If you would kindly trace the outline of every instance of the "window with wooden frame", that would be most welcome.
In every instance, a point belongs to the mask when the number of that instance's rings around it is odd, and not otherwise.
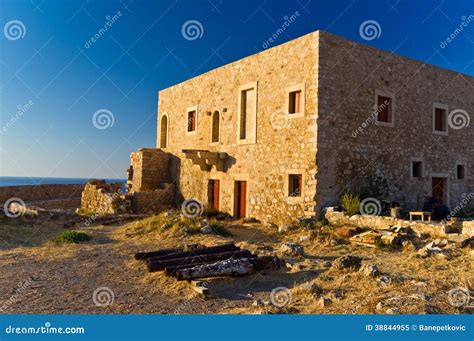
[[[238,111],[237,124],[238,131],[237,138],[237,144],[250,144],[256,143],[257,129],[257,107],[258,85],[257,81],[252,83],[246,84],[239,87]]]
[[[288,177],[288,197],[301,197],[302,191],[302,174],[289,174]]]
[[[211,144],[216,144],[219,142],[220,138],[220,114],[217,110],[212,113],[211,126]]]
[[[187,128],[186,132],[189,133],[195,133],[197,129],[197,106],[195,106],[187,109]]]
[[[441,104],[437,103],[433,103],[433,132],[434,134],[443,135],[447,135],[448,133],[447,118],[448,106]]]
[[[288,113],[288,117],[291,118],[303,117],[305,109],[305,83],[302,83],[292,86],[286,88],[286,109]]]
[[[391,123],[392,121],[391,103],[392,101],[391,97],[384,96],[378,95],[377,98],[377,121],[383,123]]]

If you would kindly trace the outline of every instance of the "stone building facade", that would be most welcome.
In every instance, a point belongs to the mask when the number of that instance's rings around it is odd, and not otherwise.
[[[425,197],[434,194],[452,207],[474,189],[472,165],[474,142],[472,126],[461,127],[452,125],[450,113],[458,109],[454,114],[469,119],[474,111],[474,78],[425,64],[374,48],[358,44],[325,32],[317,31],[213,70],[159,92],[157,147],[148,152],[154,155],[143,162],[139,155],[132,155],[130,191],[141,191],[147,182],[151,191],[166,183],[174,184],[176,205],[188,198],[198,199],[204,205],[238,216],[255,217],[261,220],[283,223],[299,217],[317,215],[325,206],[337,204],[344,191],[355,191],[364,184],[367,175],[376,174],[386,179],[390,189],[390,199],[404,203],[407,208],[421,208]]]

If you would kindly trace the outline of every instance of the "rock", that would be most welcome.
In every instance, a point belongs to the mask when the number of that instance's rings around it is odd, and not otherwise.
[[[350,268],[356,269],[360,268],[361,263],[362,259],[357,256],[347,255],[335,259],[331,267],[332,269],[339,270]]]
[[[212,233],[212,228],[208,225],[206,225],[200,229],[201,233],[205,234],[209,234]]]
[[[402,246],[404,251],[416,251],[416,247],[413,242],[409,240],[406,240],[402,242]]]
[[[340,227],[335,229],[334,232],[337,235],[343,237],[351,237],[363,231],[362,230],[362,229],[358,227],[349,227],[343,226],[345,227]]]
[[[382,310],[384,308],[384,304],[381,300],[381,302],[378,302],[376,306],[376,310]]]
[[[280,250],[284,255],[293,256],[300,256],[304,254],[304,247],[299,244],[288,242],[290,243],[285,243],[281,246]]]
[[[257,219],[253,217],[246,217],[248,218],[243,218],[242,222],[246,224],[256,223],[260,223],[261,222]]]
[[[386,276],[381,276],[378,281],[379,281],[379,284],[383,285],[387,285],[391,283],[392,281],[392,279],[390,277]]]
[[[299,237],[299,241],[302,242],[310,240],[310,236],[308,235],[304,235]]]
[[[363,264],[360,269],[359,272],[364,275],[367,276],[369,276],[376,277],[380,275],[380,272],[378,268],[375,264]]]
[[[440,247],[432,246],[433,244],[433,242],[431,242],[419,250],[418,249],[417,255],[423,258],[429,257],[435,254],[442,253],[443,253],[443,251]]]
[[[323,291],[321,287],[319,287],[316,283],[312,282],[307,282],[305,283],[304,283],[299,286],[300,290],[301,290],[308,293],[312,295],[316,295],[317,296],[321,295]]]
[[[343,291],[344,290],[338,289],[333,289],[328,295],[329,298],[334,301],[339,301],[343,299],[344,298]]]
[[[259,299],[255,300],[254,300],[252,304],[253,307],[263,307],[264,305],[263,301]]]
[[[286,224],[278,227],[278,232],[281,233],[287,232],[293,228],[294,227],[290,224]]]
[[[265,227],[279,229],[279,226],[276,224],[270,221],[268,221],[265,223]]]
[[[338,246],[340,243],[335,239],[331,239],[330,242],[330,246]]]
[[[316,303],[317,307],[322,308],[326,307],[332,303],[331,299],[327,298],[328,297],[321,296],[317,301]]]
[[[400,308],[394,307],[392,308],[390,308],[386,310],[386,314],[399,314],[400,312]]]
[[[218,213],[215,217],[216,219],[221,221],[226,219],[227,217],[227,215],[223,213]]]

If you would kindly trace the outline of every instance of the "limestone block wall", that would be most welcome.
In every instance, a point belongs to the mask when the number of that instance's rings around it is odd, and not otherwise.
[[[287,222],[297,217],[314,214],[315,199],[317,91],[317,59],[318,31],[281,45],[213,70],[159,92],[157,146],[160,146],[161,120],[164,115],[168,118],[168,146],[162,150],[170,153],[170,173],[176,176],[173,180],[177,185],[179,199],[194,198],[208,204],[208,179],[220,179],[220,209],[232,214],[234,210],[234,180],[247,180],[247,215],[279,223]],[[255,143],[238,144],[239,87],[256,82],[257,92],[256,106],[257,110]],[[182,149],[194,149],[228,153],[225,170],[220,171],[213,167],[209,170],[204,169],[187,157]],[[303,85],[305,106],[303,114],[290,119],[286,109],[289,88]],[[287,188],[288,176],[290,172],[303,174],[303,192],[301,198],[288,198]],[[220,114],[220,139],[218,143],[211,143],[211,113],[216,111]],[[187,108],[197,109],[197,132],[187,134]]]
[[[43,185],[10,186],[0,187],[0,203],[3,203],[13,197],[22,199],[24,201],[32,201],[43,200],[62,199],[79,198],[85,185],[81,184],[47,184]]]
[[[163,183],[169,183],[171,178],[169,171],[169,154],[159,149],[151,148],[141,148],[141,149],[131,154],[132,178],[129,182],[129,186],[132,192],[135,191],[149,191],[161,188]]]
[[[165,184],[163,188],[151,191],[143,192],[138,191],[133,193],[131,201],[132,209],[134,213],[138,213],[140,214],[145,213],[158,212],[168,207],[174,206],[175,202],[175,184]]]
[[[447,176],[448,198],[450,208],[456,207],[467,194],[474,192],[474,130],[472,126],[474,119],[474,78],[429,65],[394,54],[346,40],[321,31],[319,42],[318,100],[317,181],[317,201],[320,208],[336,203],[344,190],[355,190],[363,184],[366,176],[370,174],[377,174],[386,178],[390,187],[390,199],[405,203],[407,209],[421,209],[426,195],[431,195],[431,176]],[[460,129],[448,128],[448,135],[433,134],[433,102],[446,105],[448,113],[455,109],[464,109],[470,116],[470,126]],[[392,94],[394,99],[394,127],[376,125],[370,119],[375,110],[375,96],[378,91]],[[411,178],[410,158],[418,158],[424,162],[423,177]],[[456,174],[456,163],[466,164],[466,179],[458,181]]]
[[[81,202],[81,208],[86,211],[101,214],[109,214],[124,213],[130,209],[130,200],[121,192],[122,183],[107,183],[103,180],[98,180],[87,183],[82,193]]]

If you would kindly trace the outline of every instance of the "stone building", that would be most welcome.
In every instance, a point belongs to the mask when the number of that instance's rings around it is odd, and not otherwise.
[[[176,205],[188,198],[198,199],[203,205],[241,217],[255,217],[261,220],[283,223],[299,217],[317,215],[325,206],[337,204],[342,193],[349,191],[357,192],[370,174],[385,178],[390,189],[388,199],[400,202],[408,209],[421,209],[426,196],[433,196],[453,208],[474,189],[473,165],[474,135],[469,115],[474,114],[474,78],[363,45],[323,32],[317,31],[210,71],[158,92],[158,113],[157,148],[137,151],[133,155],[129,181],[130,191],[152,191],[169,184],[174,184]]]

